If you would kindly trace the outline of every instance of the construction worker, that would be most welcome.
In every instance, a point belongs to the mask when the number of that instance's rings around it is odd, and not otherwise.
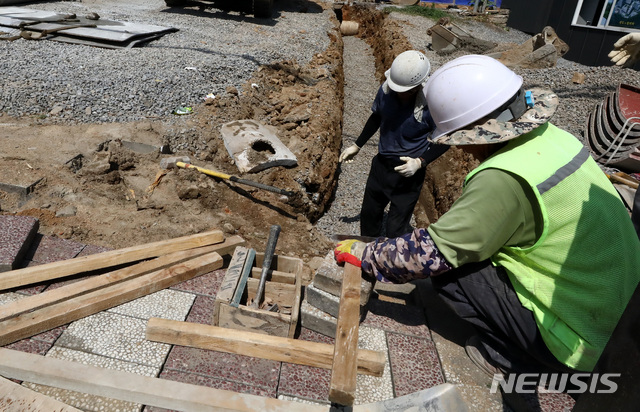
[[[372,106],[372,112],[356,142],[341,153],[339,162],[350,163],[364,145],[379,129],[380,133],[377,155],[373,158],[365,189],[360,216],[360,235],[376,237],[382,235],[382,225],[385,207],[390,204],[386,224],[386,236],[391,237],[399,236],[411,229],[410,220],[424,181],[427,165],[447,150],[448,146],[431,144],[427,137],[434,127],[425,103],[423,84],[429,76],[430,62],[422,52],[412,50],[403,52],[395,58],[389,70],[385,72],[386,81],[380,86]]]
[[[426,85],[426,100],[436,126],[431,138],[435,143],[457,146],[476,157],[482,163],[467,175],[462,195],[436,223],[396,238],[365,243],[352,240],[340,242],[335,249],[336,261],[360,265],[365,276],[370,275],[383,282],[402,283],[429,276],[437,293],[458,315],[472,324],[479,333],[467,341],[466,353],[486,374],[591,371],[600,355],[640,279],[640,243],[626,209],[615,189],[578,139],[548,122],[558,105],[557,95],[550,91],[536,88],[526,92],[522,87],[523,79],[498,61],[487,56],[467,55],[448,62],[433,74]]]

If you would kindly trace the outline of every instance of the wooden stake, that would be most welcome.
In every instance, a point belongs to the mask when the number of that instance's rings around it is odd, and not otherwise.
[[[329,400],[335,403],[345,406],[352,406],[355,399],[357,366],[356,355],[357,351],[360,308],[361,269],[346,262],[344,269],[337,325],[331,379],[330,383]]]
[[[221,255],[227,254],[238,245],[245,242],[242,238],[234,236],[216,245],[176,252],[98,276],[92,277],[35,295],[29,296],[13,302],[0,306],[0,322],[27,312],[32,312],[42,307],[47,306],[96,290],[149,273],[153,271],[159,270],[208,253],[215,252]]]
[[[129,280],[88,292],[38,309],[32,312],[27,312],[0,322],[0,346],[3,346],[96,313],[149,294],[222,267],[223,261],[218,253],[213,252],[164,269],[148,273]]]
[[[333,356],[333,345],[287,338],[218,327],[214,326],[156,318],[151,318],[148,322],[146,332],[146,340],[236,354],[327,369],[331,368]],[[386,360],[385,354],[381,352],[361,349],[356,352],[358,373],[380,377],[383,373]]]
[[[0,279],[0,290],[23,286],[35,283],[56,279],[81,273],[159,256],[169,253],[220,243],[224,240],[224,235],[219,229],[198,234],[162,241],[155,242],[86,256],[19,269],[3,273]]]
[[[132,373],[102,368],[26,353],[0,347],[0,375],[11,378],[44,385],[151,406],[167,409],[194,412],[216,411],[277,412],[329,412],[329,406],[315,405],[239,393],[139,375]]]

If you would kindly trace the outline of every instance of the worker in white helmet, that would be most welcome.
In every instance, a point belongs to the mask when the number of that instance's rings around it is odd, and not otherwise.
[[[579,140],[548,122],[558,106],[558,96],[549,90],[534,88],[528,91],[522,88],[523,79],[498,61],[487,56],[467,55],[451,61],[433,73],[426,86],[426,100],[436,127],[431,139],[436,143],[457,146],[476,157],[481,163],[466,176],[462,195],[437,222],[399,237],[367,243],[350,240],[339,243],[335,249],[336,261],[361,265],[363,274],[375,277],[378,281],[399,283],[430,277],[437,293],[458,315],[472,324],[479,333],[467,341],[466,350],[471,359],[487,374],[592,371],[640,279],[640,243],[628,213],[615,189]]]
[[[360,235],[376,237],[383,235],[382,225],[385,207],[389,205],[385,230],[386,237],[396,237],[411,229],[410,220],[424,181],[427,165],[447,150],[449,146],[431,144],[427,138],[434,126],[426,107],[423,86],[429,76],[430,62],[422,52],[412,50],[403,52],[395,58],[389,70],[385,72],[386,81],[380,86],[372,106],[372,112],[356,142],[343,151],[339,158],[339,162],[350,163],[364,145],[379,129],[380,135],[377,154],[372,161],[363,199],[360,217]]]

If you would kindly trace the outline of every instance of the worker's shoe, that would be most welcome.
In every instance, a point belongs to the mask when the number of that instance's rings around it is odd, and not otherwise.
[[[503,375],[507,372],[493,365],[488,361],[489,357],[486,349],[482,343],[480,337],[477,335],[469,337],[465,345],[465,351],[474,364],[480,368],[485,374],[492,378],[496,375]]]

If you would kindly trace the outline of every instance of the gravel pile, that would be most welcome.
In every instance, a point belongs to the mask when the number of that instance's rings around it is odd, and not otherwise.
[[[325,10],[310,2],[278,1],[273,20],[259,19],[236,12],[225,12],[212,8],[201,12],[194,8],[167,8],[162,0],[90,0],[86,2],[56,2],[27,5],[23,7],[69,14],[75,13],[79,18],[95,11],[102,19],[178,28],[178,32],[168,34],[142,47],[115,50],[61,43],[49,40],[37,41],[20,40],[0,42],[0,111],[16,117],[27,116],[47,116],[52,122],[79,123],[121,122],[168,116],[179,106],[190,106],[203,101],[207,94],[221,95],[231,86],[240,89],[250,78],[259,65],[287,59],[294,59],[303,64],[308,62],[314,54],[325,50],[329,42],[327,31],[333,28]]]

